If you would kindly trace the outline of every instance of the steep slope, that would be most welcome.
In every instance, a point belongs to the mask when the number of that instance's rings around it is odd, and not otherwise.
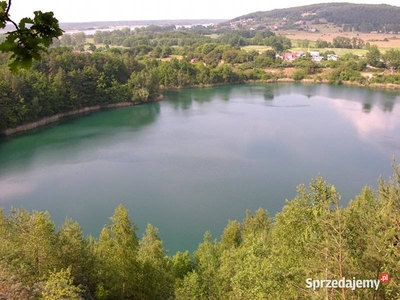
[[[307,23],[315,24],[326,23],[331,23],[339,26],[346,25],[360,31],[368,32],[374,30],[388,32],[392,31],[396,32],[400,32],[400,7],[383,4],[376,5],[366,4],[340,3],[326,3],[324,4],[318,4],[282,9],[278,9],[262,12],[256,12],[235,18],[229,22],[236,22],[242,20],[249,20],[253,24],[272,24],[277,21],[284,22],[287,27],[295,27]]]

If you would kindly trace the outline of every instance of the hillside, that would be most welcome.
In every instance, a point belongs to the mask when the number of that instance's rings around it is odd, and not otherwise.
[[[336,26],[343,26],[344,31],[355,31],[368,32],[375,31],[396,33],[400,31],[400,7],[383,4],[376,5],[366,4],[340,3],[328,3],[324,4],[318,4],[282,9],[278,9],[262,12],[256,12],[241,16],[234,19],[228,23],[237,25],[239,21],[242,26],[269,26],[275,28],[303,28],[315,24],[323,24],[330,23]]]

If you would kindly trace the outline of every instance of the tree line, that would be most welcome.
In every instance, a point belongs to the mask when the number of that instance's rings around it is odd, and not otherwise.
[[[137,236],[137,228],[130,219],[128,211],[122,206],[118,206],[110,219],[111,223],[103,228],[98,238],[90,236],[85,237],[79,224],[69,219],[57,229],[48,212],[34,211],[13,208],[9,214],[0,209],[0,297],[7,299],[233,299],[392,299],[400,297],[399,264],[400,207],[398,202],[400,194],[400,166],[394,166],[394,176],[387,181],[380,179],[377,191],[367,186],[345,207],[341,206],[340,196],[335,187],[319,177],[314,178],[308,187],[299,184],[296,197],[288,202],[273,219],[264,208],[253,213],[247,211],[243,222],[229,221],[220,238],[215,240],[208,231],[194,253],[180,252],[167,256],[158,229],[149,224],[141,238]],[[306,279],[354,279],[376,280],[383,271],[391,276],[390,284],[381,283],[378,289],[356,289],[336,288],[306,289]]]
[[[106,52],[84,53],[74,53],[71,49],[60,47],[54,48],[38,62],[34,62],[32,69],[22,70],[17,74],[12,74],[7,66],[8,56],[4,55],[0,57],[0,115],[0,131],[57,114],[96,105],[104,106],[115,103],[124,102],[141,103],[154,100],[158,96],[160,87],[167,88],[178,88],[193,86],[241,83],[252,77],[229,64],[218,64],[223,57],[229,60],[227,51],[235,51],[231,46],[223,46],[215,44],[208,44],[203,48],[204,62],[191,63],[187,56],[180,59],[174,58],[168,61],[163,61],[155,59],[151,56],[132,53],[130,49],[124,51],[114,48]],[[252,60],[252,56],[243,51],[239,54],[245,54],[241,61]],[[156,57],[157,49],[151,54]]]
[[[119,30],[107,31],[96,31],[94,35],[89,37],[93,37],[94,44],[102,44],[107,48],[114,46],[129,48],[141,46],[147,46],[150,52],[154,47],[161,46],[167,46],[171,47],[175,46],[184,47],[197,46],[203,44],[212,42],[234,46],[259,45],[264,45],[274,47],[278,51],[282,51],[291,48],[291,43],[290,39],[267,30],[244,30],[208,29],[203,26],[199,25],[189,29],[176,29],[170,26],[150,26],[136,29],[124,28]],[[86,42],[87,36],[81,32],[80,33],[66,34],[61,37],[59,44],[63,46],[72,46],[76,49],[83,49]],[[214,38],[210,37],[213,33],[217,36]]]

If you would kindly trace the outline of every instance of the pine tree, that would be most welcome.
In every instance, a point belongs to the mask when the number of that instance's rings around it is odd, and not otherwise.
[[[99,269],[99,281],[98,290],[102,290],[109,295],[109,299],[128,299],[136,297],[138,293],[140,280],[139,276],[141,272],[137,259],[138,245],[138,239],[136,235],[137,227],[133,226],[129,218],[128,211],[120,204],[115,210],[114,215],[111,217],[112,225],[104,227],[102,231],[96,248],[97,258],[100,264]]]
[[[149,224],[148,223],[144,236],[139,242],[138,261],[140,261],[142,273],[140,286],[142,290],[141,293],[143,299],[170,299],[173,294],[173,278],[171,272],[171,267],[166,256],[166,252],[162,246],[162,241],[158,234],[158,229]]]
[[[61,227],[57,235],[58,255],[58,259],[63,269],[64,268],[70,268],[71,275],[74,279],[74,284],[79,285],[94,292],[95,287],[92,283],[96,280],[93,278],[95,264],[94,266],[95,259],[89,247],[89,240],[84,239],[82,229],[77,222],[75,222],[70,219],[66,219],[65,223]]]

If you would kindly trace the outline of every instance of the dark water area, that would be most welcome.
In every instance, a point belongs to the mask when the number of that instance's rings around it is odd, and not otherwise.
[[[196,249],[205,231],[210,230],[217,239],[230,219],[243,220],[246,209],[253,211],[260,207],[266,208],[272,216],[281,210],[287,199],[295,198],[297,184],[308,184],[313,176],[320,175],[335,186],[342,196],[343,205],[356,196],[366,184],[375,187],[380,174],[386,179],[393,173],[391,165],[393,156],[400,159],[400,93],[395,91],[374,90],[365,88],[323,85],[277,84],[218,87],[214,88],[165,92],[165,101],[130,107],[97,112],[87,116],[74,118],[24,134],[0,139],[0,205],[6,209],[23,206],[30,210],[48,210],[56,224],[61,225],[67,216],[79,222],[86,234],[98,235],[117,205],[122,204],[129,209],[132,222],[139,226],[139,238],[148,223],[158,227],[166,249],[172,254],[177,251]]]

